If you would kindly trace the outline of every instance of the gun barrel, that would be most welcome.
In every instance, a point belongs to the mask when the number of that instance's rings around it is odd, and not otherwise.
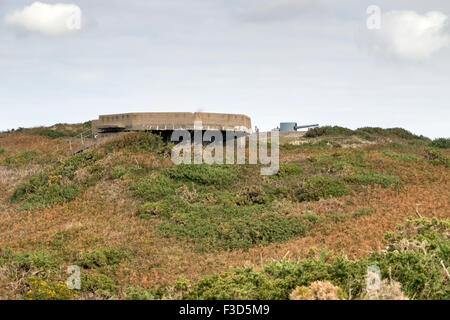
[[[311,125],[307,125],[297,126],[295,127],[296,131],[298,129],[306,128],[317,127],[320,125],[318,124],[315,124]]]

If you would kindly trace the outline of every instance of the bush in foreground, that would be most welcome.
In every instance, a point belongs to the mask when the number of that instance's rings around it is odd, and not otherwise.
[[[354,261],[348,260],[342,256],[335,256],[325,251],[319,257],[293,261],[284,260],[271,262],[260,272],[254,271],[251,267],[205,277],[201,279],[184,295],[184,299],[288,299],[297,287],[296,297],[315,298],[311,286],[318,281],[326,281],[348,294],[349,299],[369,299],[365,285],[365,281],[369,266],[375,265],[379,267],[383,279],[393,278],[389,282],[385,281],[381,285],[394,285],[395,288],[386,288],[377,293],[380,298],[395,294],[398,298],[404,294],[410,299],[448,299],[450,294],[449,279],[441,264],[448,266],[450,262],[450,243],[447,235],[450,230],[450,221],[446,220],[442,221],[425,219],[415,220],[410,219],[398,232],[387,234],[387,239],[391,242],[385,251],[374,253],[367,258]]]

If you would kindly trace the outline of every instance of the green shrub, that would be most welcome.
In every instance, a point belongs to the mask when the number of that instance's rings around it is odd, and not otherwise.
[[[383,153],[383,154],[392,158],[404,161],[414,161],[419,159],[419,157],[417,155],[408,153],[397,153],[389,150],[385,150]]]
[[[79,189],[78,185],[72,184],[55,184],[46,188],[38,189],[36,193],[30,195],[24,203],[20,206],[21,210],[26,210],[39,209],[47,207],[52,205],[56,203],[61,203],[71,201],[77,197]]]
[[[18,186],[10,199],[13,202],[23,201],[24,202],[21,206],[22,210],[37,209],[49,206],[56,203],[61,203],[75,199],[79,191],[85,187],[95,184],[101,178],[104,168],[94,163],[102,157],[94,150],[75,155],[61,162],[50,168],[31,177],[29,181]],[[72,182],[75,177],[76,170],[90,166],[89,171],[91,175],[84,181],[83,186]]]
[[[288,163],[280,163],[279,168],[279,172],[278,170],[277,176],[282,178],[291,176],[295,176],[300,175],[303,173],[303,169],[296,163],[290,162]]]
[[[264,204],[268,202],[268,199],[262,187],[260,186],[244,186],[238,193],[236,196],[236,203],[239,205],[245,205]]]
[[[88,269],[95,269],[104,267],[113,266],[119,264],[123,260],[129,257],[130,255],[129,251],[124,249],[116,248],[103,248],[101,249],[84,252],[79,253],[76,259],[75,264],[83,268]]]
[[[43,127],[39,128],[35,128],[31,129],[31,134],[38,135],[51,138],[54,139],[64,137],[74,136],[73,133],[62,131],[60,130]]]
[[[310,137],[310,138],[322,136],[333,136],[340,135],[349,136],[354,134],[353,130],[347,128],[336,126],[322,126],[324,127],[319,127],[311,129],[306,132],[305,137]]]
[[[368,135],[372,137],[381,136],[388,136],[401,138],[407,140],[414,140],[429,141],[429,139],[421,135],[419,136],[414,134],[409,131],[402,128],[390,128],[384,129],[377,127],[363,127],[353,131],[358,135],[362,137],[366,137]]]
[[[56,176],[47,177],[42,172],[32,177],[28,183],[21,184],[16,188],[10,200],[14,202],[21,201],[25,201],[20,208],[23,210],[46,207],[55,203],[61,203],[65,201],[71,201],[77,196],[79,188],[76,184],[65,184]]]
[[[169,205],[165,203],[164,203],[147,202],[139,208],[138,213],[138,215],[142,218],[149,218],[153,216],[160,216],[158,217],[164,216],[167,218],[169,218],[171,214],[171,209]]]
[[[307,181],[304,185],[297,190],[295,190],[295,198],[299,201],[316,201],[320,199],[325,199],[331,197],[339,197],[348,194],[348,191],[343,181],[338,178],[331,177],[325,176],[314,176]]]
[[[431,148],[429,148],[425,150],[425,158],[427,161],[433,165],[441,165],[447,167],[449,167],[450,163],[450,160],[446,157],[438,150]]]
[[[170,178],[165,175],[161,174],[153,174],[141,179],[137,182],[132,184],[131,189],[134,195],[151,202],[155,202],[175,193],[175,191],[179,186],[179,184],[173,182]]]
[[[112,179],[119,179],[124,176],[131,173],[132,172],[132,168],[128,168],[120,166],[119,166],[112,168],[110,175]]]
[[[317,214],[313,212],[306,212],[302,214],[302,218],[306,220],[312,222],[310,223],[315,223],[322,222],[323,220],[323,218]]]
[[[199,204],[187,204],[173,213],[170,219],[159,225],[159,229],[161,233],[170,235],[174,234],[182,240],[191,239],[199,249],[206,250],[229,249],[241,248],[246,250],[256,245],[284,241],[291,237],[304,235],[311,227],[311,223],[305,219],[299,218],[282,216],[271,213],[261,213],[265,209],[263,205],[245,206],[230,206],[216,205],[206,206]]]
[[[188,293],[184,294],[185,299],[211,300],[216,299],[226,300],[231,299],[242,299],[287,300],[291,292],[298,286],[309,286],[313,281],[323,280],[327,280],[347,291],[351,284],[354,293],[360,293],[366,269],[365,265],[350,261],[342,257],[337,257],[328,262],[321,259],[307,259],[300,261],[288,261],[284,260],[271,262],[260,272],[255,272],[252,268],[238,269],[232,272],[207,276],[199,280]]]
[[[431,143],[430,146],[435,148],[439,148],[446,149],[450,148],[450,139],[448,138],[436,138],[438,139],[434,139]]]
[[[380,185],[384,188],[388,187],[389,185],[400,186],[400,180],[398,177],[391,175],[384,175],[374,172],[366,172],[368,173],[358,174],[351,176],[344,177],[344,180],[349,183],[360,185]]]
[[[190,300],[257,300],[281,299],[282,289],[275,291],[273,287],[273,281],[266,275],[262,273],[254,272],[252,268],[238,269],[232,273],[217,274],[200,279],[192,290],[185,294],[183,298]]]
[[[95,185],[101,180],[104,175],[104,171],[106,170],[104,166],[98,164],[94,164],[88,167],[88,171],[90,175],[83,183],[88,186],[93,186]]]
[[[34,150],[32,151],[27,151],[11,156],[6,157],[3,161],[3,164],[8,167],[13,168],[26,165],[31,163],[38,162],[41,160],[41,156],[39,152]]]
[[[96,151],[92,150],[93,151],[86,151],[82,153],[77,154],[68,158],[55,166],[53,170],[51,171],[53,175],[57,176],[61,176],[69,179],[73,179],[77,170],[83,168],[93,165],[97,161],[103,157]]]
[[[163,150],[165,146],[161,136],[153,134],[149,132],[132,132],[123,135],[113,141],[104,144],[104,148],[108,151],[124,149],[133,152],[159,152]]]
[[[338,154],[331,156],[319,156],[311,157],[310,160],[313,164],[315,168],[320,168],[322,172],[330,174],[331,173],[341,172],[347,169],[353,171],[354,165],[345,159],[344,159]],[[358,165],[363,165],[362,157],[358,160]]]
[[[81,292],[88,292],[109,297],[115,294],[119,288],[115,281],[109,277],[103,274],[99,273],[90,273],[82,272],[81,277]]]
[[[27,284],[29,287],[25,297],[26,300],[70,300],[78,296],[78,291],[69,289],[64,281],[47,282],[37,277],[29,277],[27,280]]]
[[[402,128],[387,128],[389,129],[384,129],[384,131],[385,135],[394,136],[408,140],[412,140],[416,139],[420,140],[429,141],[429,139],[421,135],[419,136],[414,134],[409,131]]]
[[[14,265],[20,269],[27,271],[33,268],[40,269],[44,271],[48,271],[57,268],[63,262],[60,258],[53,256],[49,251],[40,251],[17,253],[14,254],[10,252],[3,256],[3,264],[7,264]]]
[[[145,289],[132,286],[129,286],[126,290],[125,294],[124,295],[124,300],[158,300],[163,298],[166,292],[164,290],[160,289]]]
[[[42,136],[47,137],[53,139],[67,137],[74,137],[78,136],[91,128],[91,120],[82,124],[69,125],[67,124],[57,124],[51,127],[46,127],[24,128],[20,128],[15,131],[21,132],[25,132],[29,134]]]
[[[390,243],[385,252],[377,253],[373,254],[371,258],[376,260],[382,271],[382,276],[388,276],[388,270],[390,267],[392,277],[401,283],[403,289],[408,296],[413,299],[440,299],[447,300],[450,294],[450,290],[446,276],[443,271],[441,261],[446,265],[450,265],[450,244],[448,235],[450,230],[450,221],[446,220],[428,219],[424,218],[416,220],[410,218],[405,225],[398,228],[397,232],[390,233],[386,234],[386,238]]]
[[[375,136],[381,136],[385,135],[385,129],[383,129],[379,127],[363,127],[356,129],[355,132],[358,135],[363,137],[367,136],[367,135],[372,137]]]
[[[319,148],[328,147],[332,146],[332,144],[328,144],[328,141],[324,140],[319,140],[321,141],[309,141],[305,143],[297,144],[288,143],[284,143],[279,146],[281,151],[288,151],[299,150],[297,151],[303,150],[303,149],[312,147]]]
[[[1,148],[0,149],[0,156],[5,153],[5,149]]]
[[[288,199],[293,200],[291,199],[295,198],[296,191],[298,187],[299,182],[295,181],[293,183],[297,183],[297,184],[293,186],[291,184],[285,183],[287,184],[277,185],[265,184],[262,186],[267,196],[271,201],[275,200]]]
[[[239,172],[238,167],[231,165],[219,165],[197,164],[181,164],[171,168],[167,169],[166,174],[173,179],[179,181],[190,181],[202,185],[213,185],[219,187],[228,186],[237,180]]]
[[[377,265],[380,269],[382,278],[386,279],[391,276],[393,280],[400,282],[403,290],[410,299],[448,299],[450,292],[448,281],[441,265],[441,261],[448,266],[450,261],[450,246],[448,235],[450,223],[447,219],[443,221],[423,219],[419,220],[409,220],[404,228],[399,232],[386,235],[390,242],[386,251],[375,253],[368,257],[353,261],[341,256],[335,256],[330,252],[322,251],[319,257],[300,260],[288,261],[284,259],[267,264],[262,271],[257,272],[250,268],[239,268],[231,272],[216,274],[201,278],[182,298],[191,299],[287,299],[296,286],[307,286],[316,281],[328,281],[340,288],[345,292],[350,292],[351,299],[359,299],[365,288],[366,276],[369,265]]]
[[[450,223],[447,219],[443,221],[422,219],[420,220],[409,220],[401,232],[386,235],[391,242],[386,251],[374,253],[367,258],[363,258],[355,261],[349,260],[343,256],[336,256],[326,251],[322,251],[320,257],[289,261],[285,260],[275,261],[266,265],[262,271],[257,272],[250,268],[243,269],[239,268],[234,271],[203,277],[184,295],[184,299],[287,299],[294,288],[298,286],[308,286],[315,281],[328,281],[340,288],[345,292],[350,292],[351,299],[358,299],[365,289],[366,274],[369,266],[375,265],[380,268],[382,278],[390,278],[401,283],[402,289],[410,299],[448,299],[450,292],[448,285],[448,279],[443,270],[440,261],[447,265],[450,261],[450,246],[448,235]]]

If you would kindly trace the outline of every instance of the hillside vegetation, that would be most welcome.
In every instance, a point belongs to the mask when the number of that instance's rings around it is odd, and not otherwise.
[[[397,288],[394,296],[412,299],[448,299],[450,291],[444,266],[450,266],[449,223],[449,139],[431,140],[400,129],[321,127],[309,131],[304,138],[281,138],[280,169],[276,176],[261,176],[259,165],[174,165],[170,159],[170,145],[151,133],[127,133],[69,158],[65,138],[81,133],[89,124],[17,130],[0,134],[0,299],[272,299],[319,298],[317,288],[328,287],[340,299],[370,298],[364,284],[367,267],[377,265],[388,288]],[[69,290],[65,285],[69,265],[81,267],[82,290]],[[388,293],[373,293],[378,298]]]

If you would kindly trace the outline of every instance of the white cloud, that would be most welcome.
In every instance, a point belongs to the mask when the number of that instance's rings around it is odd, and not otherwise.
[[[420,15],[413,11],[391,11],[382,15],[381,24],[381,29],[372,31],[373,36],[372,47],[378,54],[403,60],[413,61],[417,62],[429,59],[433,54],[450,45],[450,36],[447,32],[446,28],[448,19],[446,15],[438,11],[433,11],[429,12],[424,15]]]
[[[29,32],[35,32],[50,36],[57,36],[77,31],[82,28],[82,11],[77,5],[71,4],[48,4],[40,2],[35,2],[31,5],[15,11],[5,16],[4,20],[5,24],[13,26]]]
[[[251,21],[256,22],[273,21],[291,19],[296,17],[312,7],[317,3],[317,0],[258,0],[255,5],[248,9],[243,11],[240,15],[243,20]]]

